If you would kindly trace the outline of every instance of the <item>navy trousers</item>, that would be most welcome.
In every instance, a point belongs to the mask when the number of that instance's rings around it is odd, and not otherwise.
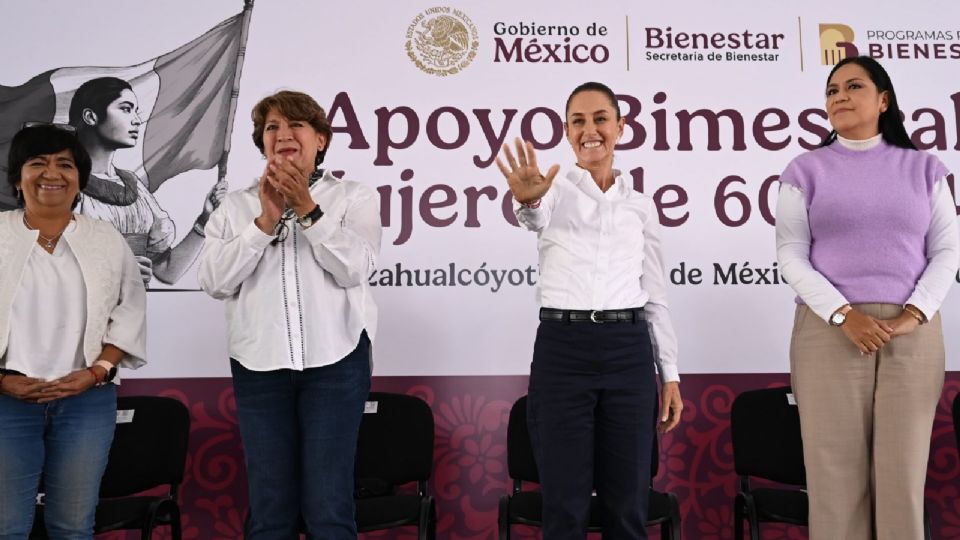
[[[647,539],[645,525],[648,507],[652,446],[654,439],[656,411],[658,405],[654,358],[647,321],[639,320],[634,323],[541,322],[537,334],[529,382],[528,423],[539,474],[543,499],[543,535],[546,540],[585,539],[589,520],[590,498],[595,488],[598,496],[604,540]]]

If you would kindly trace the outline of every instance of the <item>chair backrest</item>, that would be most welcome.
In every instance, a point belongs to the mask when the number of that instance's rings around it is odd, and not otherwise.
[[[431,475],[433,463],[434,435],[434,420],[432,410],[426,402],[415,396],[371,391],[360,425],[355,466],[355,477],[359,483],[371,480],[381,481],[393,486],[415,481],[426,481]]]
[[[515,480],[539,483],[539,478],[534,454],[529,435],[527,416],[527,396],[525,395],[517,400],[512,407],[509,415],[507,439],[508,455],[507,454],[509,476]],[[655,477],[658,472],[659,464],[659,449],[657,440],[655,435],[651,461],[651,478]]]
[[[162,485],[178,486],[183,480],[190,426],[190,415],[186,406],[178,400],[166,397],[146,396],[126,396],[117,398],[118,420],[106,470],[101,484],[100,497],[116,497],[127,496]]]
[[[785,484],[805,485],[805,470],[798,407],[790,402],[788,395],[793,395],[790,386],[742,392],[735,398],[731,411],[731,432],[735,469],[738,475],[759,477]]]
[[[508,474],[513,479],[522,481],[539,483],[539,477],[528,429],[527,416],[527,396],[523,395],[515,402],[511,409],[508,422],[507,445]]]
[[[957,442],[958,449],[960,449],[960,392],[955,397],[952,403],[952,417],[955,437]]]

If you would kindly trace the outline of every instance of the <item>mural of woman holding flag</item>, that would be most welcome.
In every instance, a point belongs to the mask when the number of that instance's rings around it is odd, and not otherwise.
[[[82,193],[78,213],[111,222],[124,236],[137,257],[145,284],[154,278],[169,285],[178,281],[195,261],[202,245],[203,225],[227,192],[226,173],[232,127],[253,0],[245,0],[243,11],[229,17],[196,38],[165,53],[135,65],[115,66],[108,61],[70,67],[58,67],[39,74],[17,87],[0,86],[0,153],[6,152],[13,134],[25,122],[70,123],[93,160],[89,185]],[[158,204],[154,193],[167,181],[189,171],[209,170],[216,167],[219,180],[205,196],[201,211],[192,222],[181,223],[179,236],[172,217]],[[0,186],[0,210],[16,208],[16,200],[7,186]],[[138,110],[141,101],[150,118]],[[6,172],[0,163],[0,174]]]
[[[140,137],[143,120],[139,114],[138,99],[129,82],[115,77],[100,77],[86,81],[76,90],[69,109],[69,121],[77,130],[78,136],[91,156],[93,165],[90,180],[81,197],[79,212],[112,223],[124,236],[134,251],[145,285],[154,277],[167,284],[176,282],[195,261],[203,242],[203,228],[209,216],[226,194],[227,184],[222,181],[215,184],[205,197],[202,210],[190,231],[177,244],[175,225],[142,180],[133,172],[115,167],[113,161],[115,151],[134,147]]]

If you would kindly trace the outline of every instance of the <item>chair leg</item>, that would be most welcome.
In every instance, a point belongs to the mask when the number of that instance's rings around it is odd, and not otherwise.
[[[171,505],[170,514],[170,518],[171,536],[172,540],[182,540],[182,535],[181,516],[179,506],[175,503]]]
[[[739,494],[735,499],[734,518],[734,540],[743,540],[743,523],[745,519],[743,508],[743,502]]]
[[[421,500],[420,516],[418,523],[418,540],[435,540],[436,534],[436,508],[435,499],[431,496]]]
[[[509,496],[501,496],[499,501],[498,516],[498,534],[499,540],[510,540],[509,504]]]
[[[747,510],[748,521],[750,529],[750,540],[760,540],[759,523],[759,519],[756,512],[756,507],[750,506]]]
[[[670,518],[669,525],[666,536],[662,534],[664,540],[680,540],[682,535],[681,530],[681,516],[679,502],[676,496],[671,493],[670,496]]]
[[[750,540],[760,540],[759,525],[759,519],[754,501],[750,494],[738,493],[735,504],[735,529],[736,533],[735,540],[742,540],[742,524],[745,517],[749,527]]]
[[[152,536],[152,532],[154,528],[155,524],[155,516],[150,515],[145,518],[145,520],[141,530],[141,540],[151,540]]]

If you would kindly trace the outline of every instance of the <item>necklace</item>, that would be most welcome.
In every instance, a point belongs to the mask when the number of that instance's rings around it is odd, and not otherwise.
[[[62,230],[58,233],[52,237],[47,237],[40,233],[38,229],[34,228],[29,222],[24,213],[23,217],[23,221],[26,227],[30,230],[37,230],[39,238],[45,242],[44,246],[48,251],[52,251],[55,247],[56,242],[62,235],[64,231]]]

